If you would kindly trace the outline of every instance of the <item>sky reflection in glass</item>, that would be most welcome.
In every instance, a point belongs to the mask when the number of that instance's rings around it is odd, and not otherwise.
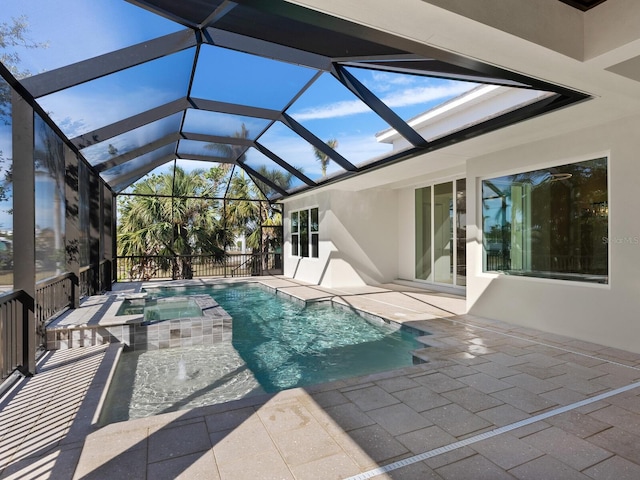
[[[177,113],[170,116],[127,132],[107,140],[90,146],[81,150],[82,153],[92,166],[102,163],[115,156],[124,154],[137,149],[177,131],[180,125],[182,114]]]
[[[193,62],[195,49],[190,49],[124,70],[38,99],[38,101],[68,137],[72,138],[172,101],[186,96],[190,77],[190,66]],[[172,72],[159,76],[158,72]]]
[[[434,107],[475,88],[478,84],[470,82],[456,81],[403,73],[386,72],[354,67],[345,68],[351,73],[395,113],[406,121]]]
[[[269,125],[270,120],[259,118],[236,115],[224,113],[193,109],[188,109],[185,118],[183,130],[188,133],[245,138],[253,140]],[[242,137],[243,125],[246,136]]]
[[[377,142],[375,136],[377,132],[390,127],[365,104],[329,73],[325,73],[308,89],[301,96],[290,108],[288,112],[292,117],[325,142],[335,139],[338,143],[336,149],[346,159],[355,164],[365,161],[371,158],[391,151],[392,145]],[[327,172],[338,171],[335,163]]]
[[[315,70],[223,48],[203,45],[200,52],[191,94],[195,98],[205,98],[230,103],[279,110],[284,108],[304,85],[316,74]]]

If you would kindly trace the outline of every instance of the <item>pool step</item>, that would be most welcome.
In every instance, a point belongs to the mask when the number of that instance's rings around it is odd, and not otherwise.
[[[413,359],[413,364],[415,365],[429,362],[430,360],[428,353],[429,352],[429,348],[423,348],[421,349],[414,350],[411,352]]]
[[[430,362],[440,357],[442,353],[450,352],[452,347],[460,343],[448,337],[442,337],[438,338],[438,335],[424,335],[415,338],[417,341],[424,345],[424,348],[420,348],[412,351],[413,359],[413,363],[417,364]]]

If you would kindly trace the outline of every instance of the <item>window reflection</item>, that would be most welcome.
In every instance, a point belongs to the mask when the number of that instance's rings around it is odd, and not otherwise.
[[[300,212],[300,256],[305,257],[309,257],[309,214],[308,210],[304,210]]]
[[[315,258],[319,258],[319,209],[315,207],[309,209],[293,212],[291,214],[291,234],[292,256],[308,257]]]
[[[65,183],[63,142],[56,134],[37,114],[35,118],[34,131],[35,204],[36,240],[36,279],[39,280],[59,274],[64,271],[65,260],[64,251],[65,225]]]
[[[244,163],[273,184],[286,191],[301,185],[302,181],[291,173],[254,148],[250,148],[246,153],[244,159]],[[264,182],[256,181],[260,186],[267,197],[278,192]]]
[[[291,212],[291,230],[292,234],[291,236],[292,256],[299,256],[299,225],[298,221],[299,217],[299,212]]]
[[[45,109],[67,137],[73,138],[181,98],[187,94],[190,77],[190,67],[194,61],[195,49],[189,49],[138,65],[39,98],[38,102]],[[171,72],[171,75],[159,75],[158,72]]]
[[[466,179],[460,179],[456,181],[456,269],[456,284],[460,286],[466,286],[466,198]]]
[[[89,170],[84,162],[78,161],[78,174],[79,178],[78,182],[79,208],[78,216],[79,230],[79,252],[80,266],[88,266],[90,262],[90,187]]]
[[[97,165],[120,155],[128,153],[160,139],[174,132],[179,129],[182,114],[178,113],[127,132],[99,143],[94,144],[81,150],[81,152],[91,165]]]
[[[484,270],[512,274],[587,281],[602,283],[608,283],[608,248],[607,244],[608,220],[607,163],[606,157],[587,161],[485,180],[482,184],[482,202],[484,243]]]
[[[416,249],[415,253],[416,261],[415,273],[416,279],[429,280],[431,273],[431,187],[424,187],[416,190],[415,195],[415,214],[416,236]]]
[[[452,249],[453,239],[453,188],[451,182],[434,185],[434,197],[433,206],[434,224],[433,239],[434,261],[434,278],[436,282],[450,284],[453,282],[453,253]]]
[[[11,102],[0,102],[0,285],[3,289],[10,289],[13,284],[13,203],[12,166],[12,117]],[[5,80],[0,77],[0,98],[11,98],[11,88]]]

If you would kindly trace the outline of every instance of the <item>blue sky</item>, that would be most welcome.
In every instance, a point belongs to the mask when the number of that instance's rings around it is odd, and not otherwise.
[[[30,26],[30,40],[48,43],[48,48],[21,50],[22,68],[34,73],[49,70],[183,29],[183,27],[122,0],[2,0],[1,22],[25,14]],[[153,65],[142,65],[39,99],[40,103],[70,138],[186,95],[195,48],[155,61]],[[193,85],[192,96],[268,108],[281,109],[316,72],[312,69],[270,60],[213,46],[203,45]],[[389,152],[392,146],[376,142],[375,134],[389,127],[328,73],[324,73],[286,112],[324,141],[338,139],[337,151],[352,163],[358,164]],[[354,68],[349,68],[352,73],[401,117],[406,120],[472,88],[473,84]],[[311,145],[298,141],[283,124],[277,124],[259,141],[315,180],[322,174]],[[156,133],[151,127],[142,135],[120,139],[119,151],[131,150],[151,138],[160,138],[160,124]],[[270,161],[251,150],[247,157],[255,166]],[[211,114],[211,120],[199,119],[208,125],[225,120]],[[328,174],[341,169],[332,162]],[[253,136],[260,126],[251,126]]]

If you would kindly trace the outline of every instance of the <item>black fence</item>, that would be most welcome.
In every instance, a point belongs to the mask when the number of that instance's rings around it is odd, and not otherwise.
[[[210,277],[238,277],[283,274],[282,255],[278,253],[268,253],[256,254],[228,253],[223,256],[203,255],[173,256],[133,256],[117,257],[116,262],[117,281],[142,281],[166,279],[184,279]]]

